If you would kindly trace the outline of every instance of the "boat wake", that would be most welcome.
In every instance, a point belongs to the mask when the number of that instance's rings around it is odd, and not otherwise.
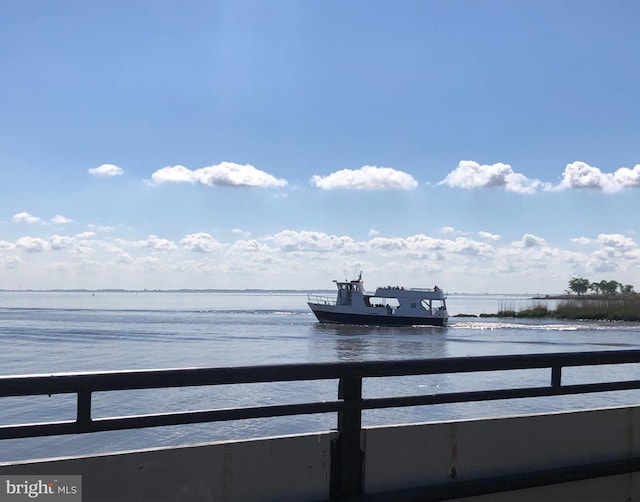
[[[572,323],[570,324],[536,324],[522,323],[494,321],[489,322],[471,321],[450,323],[449,327],[456,329],[491,330],[503,330],[507,329],[547,331],[592,331],[604,328],[596,325]]]

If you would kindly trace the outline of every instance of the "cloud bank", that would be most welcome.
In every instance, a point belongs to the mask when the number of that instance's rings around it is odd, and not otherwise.
[[[525,285],[529,290],[551,293],[564,291],[571,276],[585,276],[594,280],[613,279],[636,285],[640,279],[640,246],[632,237],[622,234],[603,234],[575,237],[568,240],[578,249],[551,244],[542,236],[526,233],[518,240],[505,242],[496,234],[484,231],[467,234],[448,227],[444,237],[421,234],[402,236],[382,236],[375,233],[363,239],[314,231],[285,229],[269,235],[248,239],[243,236],[226,241],[206,232],[191,233],[175,239],[152,235],[140,240],[116,238],[91,232],[66,235],[55,234],[48,238],[24,236],[12,241],[0,240],[0,288],[12,288],[20,282],[42,287],[132,288],[217,287],[253,288],[263,287],[330,288],[330,279],[342,274],[336,264],[348,274],[353,267],[342,265],[358,263],[371,276],[412,286],[425,286],[424,281],[442,283],[448,290],[509,292],[496,289],[506,285]]]
[[[552,191],[559,191],[571,189],[588,189],[611,193],[640,187],[640,164],[632,168],[622,167],[611,173],[605,173],[598,168],[581,161],[577,161],[567,164],[562,174],[561,182],[556,185],[536,179],[531,179],[521,173],[515,172],[509,164],[499,163],[488,165],[482,165],[474,161],[461,161],[456,169],[449,173],[438,185],[446,185],[453,188],[473,189],[494,188],[502,188],[507,191],[526,194],[533,194],[539,190]]]
[[[566,165],[558,184],[529,177],[523,173],[516,171],[507,163],[482,164],[472,160],[463,160],[436,185],[467,190],[490,189],[502,189],[508,192],[524,194],[533,194],[539,191],[560,191],[572,189],[588,189],[611,193],[629,189],[640,188],[640,163],[631,168],[622,167],[611,173],[603,172],[598,168],[581,161],[575,161]],[[288,187],[288,181],[248,164],[225,162],[193,170],[181,165],[167,166],[156,170],[145,183],[153,186],[175,183],[201,184],[206,186],[278,188]],[[412,174],[392,168],[366,165],[356,169],[342,169],[326,175],[316,174],[311,177],[311,185],[322,190],[412,190],[420,184]],[[104,164],[89,170],[90,174],[100,177],[111,177],[125,173],[121,168],[112,164]],[[426,185],[432,184],[429,180],[423,180]],[[22,221],[28,221],[25,216]]]

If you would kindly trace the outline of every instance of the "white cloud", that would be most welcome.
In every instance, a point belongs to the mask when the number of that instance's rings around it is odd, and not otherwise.
[[[222,162],[220,164],[199,169],[193,172],[196,178],[200,183],[210,186],[241,186],[264,187],[284,187],[288,183],[283,179],[278,179],[271,175],[248,164],[241,165],[230,162]]]
[[[52,223],[57,224],[64,224],[71,223],[73,220],[60,215],[55,215],[51,220]]]
[[[368,235],[368,236],[373,237],[379,235],[379,233],[375,228],[374,230],[373,228],[369,230]]]
[[[456,231],[454,227],[450,226],[444,226],[440,228],[440,233],[446,234],[455,233]]]
[[[381,250],[386,252],[403,251],[408,247],[405,239],[401,238],[394,238],[376,237],[368,241],[370,247],[375,250]]]
[[[167,183],[181,183],[185,182],[190,183],[194,183],[195,179],[191,170],[181,165],[176,165],[174,166],[169,166],[161,168],[152,174],[151,179],[151,184],[157,185]]]
[[[80,233],[79,233],[74,236],[74,237],[79,238],[88,238],[95,237],[96,235],[96,233],[92,231],[88,231]]]
[[[502,163],[498,163],[490,165],[481,165],[474,161],[460,161],[458,167],[446,176],[438,185],[445,185],[456,188],[472,189],[479,188],[503,188],[508,191],[520,193],[533,193],[539,188],[545,185],[538,180],[531,180],[522,174],[514,172],[510,165]]]
[[[484,240],[493,241],[497,241],[501,239],[500,235],[484,231],[481,231],[477,234]]]
[[[123,169],[115,165],[111,164],[103,164],[98,167],[89,169],[88,172],[90,174],[97,177],[112,177],[121,175],[125,172]]]
[[[239,240],[233,243],[229,250],[230,253],[242,254],[247,253],[269,253],[272,251],[269,246],[255,239],[249,240]]]
[[[72,236],[64,236],[55,234],[49,237],[49,241],[50,249],[54,251],[58,251],[75,246],[74,250],[82,246],[85,250],[79,252],[82,254],[86,254],[86,249],[90,247],[91,244],[105,248],[109,246],[103,241],[97,241],[89,240],[97,235],[93,232],[83,232]]]
[[[50,244],[52,250],[60,250],[65,248],[69,246],[73,241],[72,237],[66,236],[52,235],[49,240]]]
[[[7,241],[4,241],[0,240],[0,250],[11,250],[15,249],[15,244]]]
[[[625,167],[620,168],[613,173],[614,179],[618,185],[622,188],[636,188],[640,187],[640,164],[636,164],[632,169]]]
[[[527,248],[540,247],[545,245],[545,240],[542,238],[528,233],[523,235],[522,239],[513,243],[514,246],[517,247]]]
[[[216,165],[200,168],[193,171],[181,165],[171,166],[162,168],[153,173],[150,180],[151,185],[157,185],[167,183],[199,183],[210,186],[255,187],[267,188],[272,187],[283,187],[288,184],[286,180],[277,178],[270,174],[260,170],[249,164],[242,165],[231,162],[223,162]]]
[[[435,257],[442,258],[440,253],[452,247],[459,239],[453,241],[446,239],[441,239],[422,234],[406,237],[405,239],[409,252],[418,257],[425,257],[434,256],[430,253],[436,253]]]
[[[640,263],[640,249],[634,240],[621,234],[601,234],[593,241],[602,246],[593,255],[591,263],[592,268],[597,271],[603,273],[607,273],[615,271],[626,271],[630,269],[636,269]]]
[[[192,252],[209,253],[219,251],[223,246],[209,234],[202,232],[200,233],[186,235],[181,241],[181,244],[187,249]]]
[[[597,240],[598,242],[604,246],[609,247],[621,249],[630,249],[638,247],[634,240],[630,238],[620,234],[599,234]]]
[[[452,251],[464,255],[468,255],[482,257],[487,257],[493,255],[494,251],[493,247],[486,243],[462,237],[457,237],[452,247]]]
[[[77,244],[72,249],[72,254],[77,257],[84,258],[92,255],[96,252],[95,248],[89,245],[83,244]]]
[[[20,237],[16,242],[16,247],[24,250],[28,252],[41,252],[47,250],[49,247],[48,243],[44,240],[39,238],[31,237]]]
[[[586,237],[582,236],[583,237],[579,237],[570,239],[571,242],[575,242],[575,243],[583,245],[587,245],[591,243],[593,241],[592,240]]]
[[[412,176],[404,172],[393,169],[394,168],[369,166],[367,165],[355,170],[349,169],[344,169],[330,174],[326,176],[314,175],[312,178],[312,183],[319,188],[326,190],[341,189],[374,190],[385,190],[389,189],[398,190],[408,190],[417,187],[418,183]]]
[[[286,252],[302,251],[321,252],[334,252],[338,251],[347,252],[357,252],[361,250],[360,248],[352,238],[345,236],[340,237],[319,232],[315,232],[303,231],[299,232],[290,230],[286,230],[278,233],[272,237],[273,241],[280,250]]]
[[[123,252],[119,252],[115,259],[115,262],[122,265],[129,265],[135,262],[134,261],[134,260],[130,254]]]
[[[494,248],[489,244],[464,237],[458,237],[453,240],[436,238],[422,234],[412,236],[393,238],[378,238],[370,239],[368,244],[371,251],[394,255],[405,255],[410,258],[417,259],[425,259],[429,261],[442,261],[453,255],[462,255],[482,258],[492,256],[495,252]]]
[[[22,212],[15,214],[12,218],[12,222],[17,223],[35,223],[40,221],[39,217],[34,216],[27,212]]]
[[[172,250],[177,248],[176,244],[172,241],[165,239],[160,238],[154,235],[149,235],[147,239],[137,241],[133,242],[134,247],[141,248],[146,248],[150,249],[154,251],[167,251]]]
[[[591,166],[581,161],[575,161],[567,165],[563,173],[562,180],[560,184],[552,188],[553,190],[576,189],[589,189],[612,193],[629,188],[636,188],[640,187],[640,165],[637,165],[632,169],[625,167],[620,168],[613,173],[603,173],[599,168]]]

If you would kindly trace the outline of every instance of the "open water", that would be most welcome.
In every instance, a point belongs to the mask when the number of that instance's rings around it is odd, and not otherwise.
[[[640,348],[640,325],[629,323],[505,320],[471,317],[452,317],[448,328],[380,328],[319,324],[306,305],[306,293],[281,293],[57,292],[0,292],[0,376],[73,372],[190,367],[219,367],[289,363],[380,360],[626,349]],[[335,415],[306,416],[242,421],[23,440],[0,440],[0,461],[49,457],[320,431],[335,428]],[[336,399],[337,381],[326,381],[107,393],[94,395],[94,417],[221,408],[242,405],[278,404]],[[364,412],[363,425],[373,425],[498,416],[640,403],[639,391],[604,394],[433,406]],[[548,371],[529,370],[473,375],[445,375],[365,380],[364,397],[474,390],[549,384]],[[0,398],[0,425],[75,419],[75,396]],[[538,303],[523,296],[455,295],[448,298],[449,315],[494,313],[505,307],[519,309]],[[617,368],[596,367],[563,372],[563,383],[640,378],[640,369],[633,364]]]

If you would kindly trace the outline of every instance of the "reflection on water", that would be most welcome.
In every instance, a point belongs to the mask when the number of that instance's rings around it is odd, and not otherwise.
[[[446,328],[426,327],[384,327],[354,326],[318,323],[313,326],[314,335],[325,343],[329,340],[333,343],[333,360],[342,361],[352,361],[398,359],[412,359],[446,357]]]

